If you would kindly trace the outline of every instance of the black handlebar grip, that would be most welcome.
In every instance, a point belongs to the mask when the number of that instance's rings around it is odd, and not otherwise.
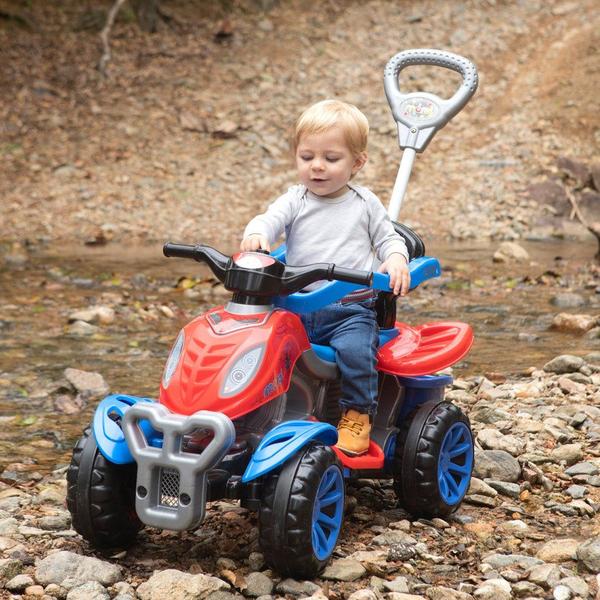
[[[333,270],[332,275],[332,279],[354,283],[367,286],[371,286],[373,277],[373,273],[371,272],[345,268],[336,266]]]
[[[168,257],[195,258],[196,255],[195,250],[196,246],[192,245],[177,244],[168,242],[163,245],[163,254]]]

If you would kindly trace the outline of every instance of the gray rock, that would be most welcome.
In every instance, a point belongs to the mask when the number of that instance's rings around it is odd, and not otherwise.
[[[569,373],[577,371],[586,363],[581,357],[566,354],[558,356],[546,363],[543,367],[544,371],[558,374]]]
[[[94,325],[92,325],[84,321],[76,321],[67,326],[67,333],[73,336],[81,337],[85,336],[89,336],[94,334],[100,331],[100,328]]]
[[[21,560],[13,558],[4,558],[0,560],[0,579],[11,579],[18,575],[21,572],[23,565]]]
[[[404,544],[413,545],[417,543],[416,539],[410,535],[402,531],[396,530],[388,530],[383,533],[373,538],[373,544],[380,546],[390,546],[396,544]]]
[[[246,596],[257,597],[263,595],[270,595],[273,589],[274,584],[270,577],[260,572],[251,572],[246,577],[247,588],[245,591]]]
[[[296,596],[309,596],[317,592],[321,589],[318,585],[310,581],[299,581],[289,578],[278,583],[276,587],[276,591],[282,594],[290,594]]]
[[[533,567],[529,571],[528,576],[528,580],[546,589],[554,588],[560,580],[562,576],[560,569],[557,565],[544,563]]]
[[[585,566],[592,573],[600,573],[600,537],[595,537],[584,542],[579,546],[577,548],[576,553],[577,559],[581,565]]]
[[[264,567],[265,563],[264,555],[259,552],[251,552],[248,558],[249,567],[253,571],[260,571]]]
[[[19,527],[19,523],[16,519],[12,517],[0,519],[0,536],[11,536],[17,534]]]
[[[512,586],[512,591],[515,596],[519,598],[525,597],[534,598],[543,598],[543,589],[539,586],[529,581],[516,581]]]
[[[69,591],[66,597],[66,600],[110,600],[110,596],[108,592],[101,584],[96,581],[91,581],[80,586],[74,588]]]
[[[550,301],[551,304],[560,308],[573,308],[585,305],[586,301],[584,297],[579,294],[566,292],[556,294]]]
[[[63,513],[65,514],[57,515],[47,516],[40,518],[38,523],[40,528],[44,530],[62,530],[70,528],[71,520],[69,513]]]
[[[519,462],[507,452],[502,450],[487,450],[481,451],[476,448],[475,457],[475,462],[473,474],[480,479],[489,479],[501,481],[518,482],[521,472],[521,468]]]
[[[46,557],[37,563],[34,576],[37,582],[43,585],[47,585],[51,583],[62,585],[65,580],[69,579],[70,589],[91,581],[96,581],[106,586],[111,585],[122,579],[122,571],[119,566],[91,557],[86,557],[67,551],[60,551]]]
[[[521,246],[515,242],[508,242],[502,242],[496,251],[493,256],[493,261],[503,263],[511,261],[523,262],[529,260],[529,253]]]
[[[339,559],[331,562],[326,568],[321,577],[324,579],[343,581],[353,581],[362,577],[366,574],[366,570],[359,561],[351,559]]]
[[[348,600],[378,600],[378,596],[373,590],[367,589],[362,589],[355,592],[348,596]]]
[[[493,489],[503,495],[514,498],[518,498],[520,493],[520,487],[517,483],[513,483],[494,480],[489,479],[484,481]]]
[[[576,553],[579,542],[574,539],[554,539],[546,541],[536,553],[536,557],[547,563],[557,563],[572,560],[576,560],[577,556]]]
[[[218,578],[203,574],[193,575],[172,569],[157,571],[151,577],[137,588],[137,595],[140,600],[163,600],[167,598],[171,600],[187,600],[208,598],[220,591],[224,592],[230,589],[230,585]]]
[[[576,576],[573,576],[564,578],[560,581],[560,585],[563,585],[569,588],[574,594],[584,598],[588,597],[589,591],[589,587],[583,578]]]
[[[6,589],[12,592],[22,592],[28,587],[34,584],[34,579],[30,576],[25,574],[21,574],[14,577],[8,581],[5,585]]]
[[[575,499],[581,499],[588,493],[588,489],[584,486],[578,485],[571,485],[565,492],[565,493]]]
[[[581,444],[563,444],[553,449],[550,453],[550,455],[553,460],[558,462],[563,461],[568,465],[572,465],[578,462],[583,456],[583,450]]]
[[[100,373],[88,372],[71,368],[67,368],[64,372],[64,376],[73,386],[76,390],[87,398],[99,398],[109,393],[110,389],[108,385]]]
[[[432,586],[425,590],[425,596],[430,600],[473,600],[473,596],[469,593],[442,586]]]
[[[498,554],[494,553],[483,558],[482,562],[488,565],[494,569],[502,569],[508,567],[517,566],[524,569],[528,569],[544,563],[542,560],[527,555],[511,554]]]
[[[478,600],[512,600],[512,592],[511,585],[506,580],[499,578],[495,578],[493,579],[489,579],[482,583],[474,592],[473,596]]]
[[[598,475],[599,471],[598,467],[594,464],[586,461],[575,464],[566,469],[565,472],[568,475],[572,477],[576,475]]]
[[[567,586],[558,584],[553,590],[553,600],[569,600],[573,597],[572,592]]]
[[[409,591],[407,578],[402,576],[398,576],[391,581],[384,581],[383,588],[391,592],[408,593]]]

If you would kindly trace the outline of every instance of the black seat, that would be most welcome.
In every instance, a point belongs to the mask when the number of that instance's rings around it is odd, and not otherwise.
[[[377,320],[378,324],[381,329],[388,329],[394,327],[396,316],[396,296],[390,292],[378,292],[375,306],[377,315]],[[419,258],[425,255],[425,245],[422,239],[417,233],[407,226],[393,221],[392,223],[396,232],[403,238],[406,244],[409,255],[409,261]]]

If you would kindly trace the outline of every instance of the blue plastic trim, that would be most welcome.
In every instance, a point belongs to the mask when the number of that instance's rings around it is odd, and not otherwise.
[[[343,476],[338,466],[332,464],[322,476],[313,505],[311,534],[313,550],[318,560],[326,560],[334,550],[342,525],[345,492]]]
[[[323,285],[317,289],[309,292],[299,292],[286,296],[278,296],[273,299],[275,305],[297,313],[305,313],[317,310],[339,300],[351,292],[360,289],[364,289],[364,285],[335,281]],[[428,279],[439,276],[440,272],[439,260],[432,257],[421,257],[410,262],[409,267],[411,275],[411,289],[413,289]],[[371,287],[376,290],[391,291],[389,285],[389,275],[382,273],[374,273]],[[279,251],[280,247],[275,252]]]
[[[447,431],[442,442],[440,454],[438,460],[438,483],[440,495],[445,503],[450,506],[458,504],[465,495],[470,482],[473,465],[473,441],[471,432],[468,426],[462,422],[457,422]]]
[[[130,452],[120,425],[108,416],[115,413],[122,418],[130,407],[138,402],[155,402],[152,399],[125,395],[109,395],[101,401],[95,411],[92,423],[92,430],[97,446],[104,457],[109,461],[116,464],[126,464],[135,462]],[[139,424],[150,445],[162,445],[162,435],[154,429],[147,420],[143,420]]]
[[[338,436],[336,428],[327,423],[297,420],[281,423],[268,432],[260,442],[249,463],[242,478],[243,483],[251,481],[275,469],[285,462],[300,449],[313,440],[317,440],[327,445],[335,445]]]
[[[452,384],[454,378],[450,375],[424,375],[422,376],[404,377],[399,375],[398,379],[399,383],[405,387],[422,389],[427,388],[433,388],[446,386]]]
[[[270,252],[271,256],[284,263],[286,262],[286,252],[287,248],[285,242],[278,247],[274,250]]]

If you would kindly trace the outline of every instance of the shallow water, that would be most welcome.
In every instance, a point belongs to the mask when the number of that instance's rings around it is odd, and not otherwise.
[[[198,286],[202,294],[200,301],[187,298],[175,287],[180,277],[207,278],[211,275],[204,266],[189,261],[163,258],[160,245],[140,248],[126,248],[110,245],[100,248],[64,247],[32,253],[24,265],[0,267],[0,469],[11,463],[32,463],[28,468],[43,472],[61,462],[68,461],[72,444],[89,421],[96,403],[91,401],[80,413],[64,414],[54,407],[65,367],[102,373],[112,392],[155,397],[164,361],[180,327],[193,315],[227,299],[223,292],[206,284]],[[440,257],[444,275],[412,292],[409,298],[399,303],[399,319],[413,325],[435,320],[459,320],[472,324],[476,340],[469,356],[453,369],[457,377],[495,372],[518,373],[531,366],[541,367],[548,360],[561,353],[583,354],[598,349],[598,342],[576,335],[557,332],[549,328],[553,315],[561,311],[594,314],[600,313],[600,295],[594,291],[599,282],[588,282],[588,289],[575,290],[587,299],[587,305],[574,309],[558,309],[550,304],[550,299],[568,286],[582,265],[591,260],[595,248],[571,242],[524,244],[531,255],[532,264],[507,266],[493,263],[491,257],[497,245],[431,244],[427,254]],[[69,313],[95,304],[114,304],[116,299],[116,320],[93,336],[79,337],[66,334]],[[169,318],[160,312],[160,306],[170,306],[176,316]],[[539,284],[540,278],[550,284]]]

